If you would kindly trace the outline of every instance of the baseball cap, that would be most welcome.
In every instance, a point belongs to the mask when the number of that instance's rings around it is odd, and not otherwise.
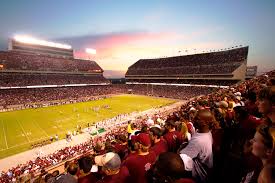
[[[134,142],[139,142],[141,144],[145,146],[150,146],[151,144],[151,142],[149,134],[143,133],[141,133],[135,136],[132,136],[131,140]]]
[[[109,152],[103,155],[100,155],[95,157],[95,162],[98,166],[102,166],[108,169],[110,169],[114,170],[120,168],[121,163],[121,159],[120,159],[119,155],[113,152]]]
[[[137,142],[138,142],[143,145],[146,146],[150,146],[151,144],[151,142],[149,134],[144,133],[140,133],[137,137]]]

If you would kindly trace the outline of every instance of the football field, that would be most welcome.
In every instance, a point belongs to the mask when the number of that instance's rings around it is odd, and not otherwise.
[[[33,109],[28,109],[10,112],[0,113],[0,159],[30,149],[32,144],[48,139],[56,134],[61,138],[64,138],[67,131],[72,131],[76,130],[76,126],[87,127],[87,123],[93,124],[95,122],[114,117],[120,114],[129,113],[136,111],[143,111],[155,107],[171,104],[175,102],[175,100],[134,95],[117,95],[106,99],[102,99],[95,101],[86,102],[41,108]],[[98,111],[92,110],[99,107]],[[108,108],[102,107],[108,105]]]

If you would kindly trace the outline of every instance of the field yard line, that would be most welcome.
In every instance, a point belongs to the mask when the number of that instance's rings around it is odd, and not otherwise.
[[[19,124],[22,130],[26,137],[28,141],[29,143],[30,141],[30,140],[27,135],[27,134],[22,126],[21,122],[17,120],[16,120]]]
[[[21,146],[27,144],[31,144],[29,143],[35,142],[46,139],[49,139],[47,138],[41,138],[39,139],[27,142],[20,144],[19,144],[12,146],[8,147],[10,148],[5,149],[1,149],[0,152],[3,151],[14,148],[15,147]]]
[[[50,137],[46,132],[45,130],[41,128],[39,124],[38,124],[36,120],[34,120],[35,125],[48,137]]]
[[[3,120],[1,120],[3,127],[4,138],[5,140],[6,145],[6,149],[8,149],[7,138],[6,137],[6,133],[4,128],[4,124]]]

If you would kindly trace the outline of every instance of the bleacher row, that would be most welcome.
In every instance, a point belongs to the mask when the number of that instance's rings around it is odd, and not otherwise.
[[[46,85],[54,85],[75,84],[95,84],[104,83],[108,83],[110,82],[101,75],[93,75],[71,74],[57,74],[53,73],[51,74],[29,73],[0,73],[0,87],[6,87],[25,86]]]
[[[239,48],[227,51],[191,55],[174,57],[163,58],[155,59],[142,59],[137,62],[128,68],[126,75],[178,75],[187,74],[210,74],[231,73],[242,64],[246,61],[248,52],[248,47],[242,47],[244,48]]]
[[[71,59],[61,58],[36,54],[31,54],[23,53],[12,51],[1,51],[0,54],[0,65],[2,65],[2,70],[18,70],[23,71],[45,71],[72,72],[102,72],[102,69],[96,62],[92,61],[76,59]]]
[[[129,72],[127,72],[127,74],[132,75],[170,75],[175,76],[175,75],[194,74],[226,74],[231,73],[241,65],[241,63],[233,63],[235,64],[227,65],[218,65],[214,66],[212,65],[192,66],[184,66],[173,68],[153,68],[143,69],[129,70]]]

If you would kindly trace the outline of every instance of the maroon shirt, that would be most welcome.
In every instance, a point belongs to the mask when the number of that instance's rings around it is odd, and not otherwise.
[[[178,131],[172,131],[174,132],[169,132],[164,135],[164,139],[167,141],[168,149],[171,152],[177,152],[178,149],[183,142],[184,138],[183,140],[183,135]]]
[[[122,164],[124,165],[128,168],[130,175],[128,182],[135,183],[147,183],[147,171],[150,170],[150,169],[155,162],[156,160],[156,154],[152,151],[150,151],[150,153],[146,155],[134,155],[126,159],[124,163]]]
[[[197,183],[193,180],[188,178],[182,178],[180,179],[175,181],[175,183]]]
[[[120,169],[119,173],[114,175],[111,175],[103,177],[104,178],[96,183],[126,183],[128,178],[129,178],[130,175],[127,167],[123,166]]]
[[[151,147],[151,150],[155,152],[156,156],[158,157],[161,153],[166,152],[168,151],[168,147],[167,142],[163,139],[161,137],[160,141],[155,144]]]
[[[94,174],[92,173],[91,173],[87,175],[78,179],[78,183],[85,183],[96,182],[97,180]]]

